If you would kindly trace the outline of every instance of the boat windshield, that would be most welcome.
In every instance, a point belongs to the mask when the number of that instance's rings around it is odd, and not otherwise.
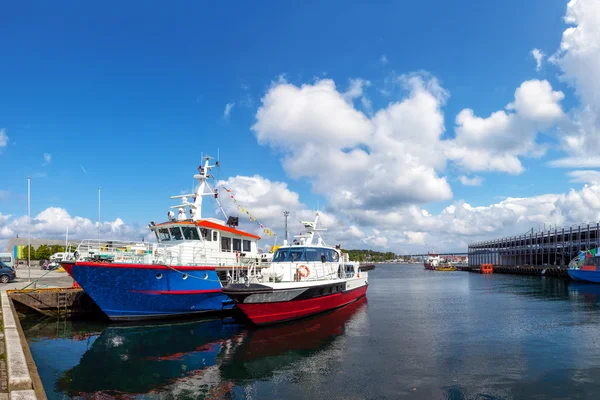
[[[277,250],[273,258],[272,262],[294,262],[309,261],[316,262],[320,261],[329,262],[335,262],[339,261],[339,254],[335,250],[326,248],[316,247],[293,247],[289,248],[281,248]]]

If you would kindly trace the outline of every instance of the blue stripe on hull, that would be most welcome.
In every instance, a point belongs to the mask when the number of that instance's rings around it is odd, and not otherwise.
[[[577,269],[568,269],[568,273],[571,278],[578,281],[583,281],[596,283],[600,283],[600,271],[588,271]]]
[[[218,311],[232,308],[233,304],[229,298],[220,291],[222,287],[215,270],[187,271],[183,274],[170,269],[140,268],[117,268],[74,265],[73,270],[73,277],[109,318],[114,319],[152,319],[171,316],[195,314],[201,312]],[[193,293],[198,290],[202,293]]]

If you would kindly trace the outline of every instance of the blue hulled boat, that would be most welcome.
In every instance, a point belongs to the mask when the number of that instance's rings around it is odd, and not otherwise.
[[[174,207],[180,209],[177,217],[169,210],[169,221],[159,224],[152,222],[148,225],[156,237],[157,243],[141,242],[127,242],[112,240],[85,240],[77,247],[76,261],[62,264],[76,281],[111,320],[151,319],[223,310],[233,307],[233,302],[222,292],[222,288],[229,280],[236,279],[249,268],[255,268],[268,261],[267,255],[259,252],[257,243],[260,237],[237,229],[237,218],[228,218],[227,222],[213,218],[201,218],[202,198],[207,195],[218,201],[218,193],[206,182],[211,176],[208,172],[219,164],[209,165],[210,157],[206,157],[204,166],[198,167],[199,173],[193,176],[199,183],[196,193],[170,197],[181,199],[182,204]],[[189,211],[189,218],[185,211],[186,207]]]
[[[590,250],[580,252],[569,264],[568,274],[573,280],[597,283],[600,283],[600,256],[597,248]]]

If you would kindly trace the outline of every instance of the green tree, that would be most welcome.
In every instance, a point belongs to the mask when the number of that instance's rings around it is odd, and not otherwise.
[[[45,244],[39,246],[36,250],[36,259],[39,260],[48,260],[53,253],[52,252],[49,246]]]
[[[52,255],[56,253],[65,252],[65,250],[64,246],[58,245],[53,245],[50,247],[51,251],[51,255]]]
[[[28,258],[28,254],[31,254],[30,259],[32,260],[36,260],[36,253],[35,248],[33,248],[33,246],[26,247],[28,246],[24,246],[22,253],[22,256],[24,260],[27,260]]]

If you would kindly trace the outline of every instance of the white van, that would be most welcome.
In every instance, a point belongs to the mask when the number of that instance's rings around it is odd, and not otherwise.
[[[7,266],[14,268],[14,259],[12,253],[0,253],[0,261]]]
[[[70,259],[74,257],[74,254],[69,252],[64,252],[66,253],[61,252],[53,254],[50,258],[50,261],[62,261],[68,259]]]

